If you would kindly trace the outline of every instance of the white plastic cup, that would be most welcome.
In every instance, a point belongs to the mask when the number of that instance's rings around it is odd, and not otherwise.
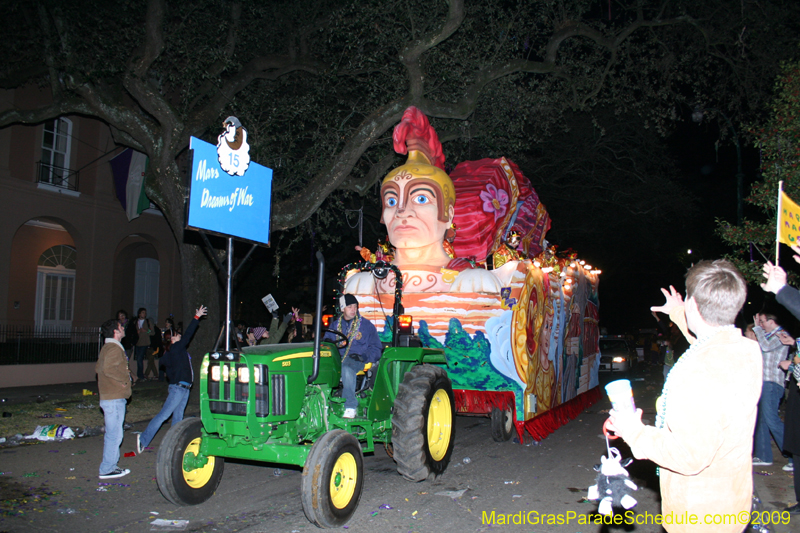
[[[631,385],[629,379],[621,379],[608,383],[605,387],[607,393],[612,404],[613,409],[619,412],[625,412],[634,413],[636,409],[632,393]]]

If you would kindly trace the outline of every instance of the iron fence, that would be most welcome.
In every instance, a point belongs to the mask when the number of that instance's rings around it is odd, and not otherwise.
[[[0,324],[0,365],[43,364],[87,362],[92,362],[96,360],[103,341],[100,334],[100,328],[94,327],[51,328],[27,326],[5,325]]]

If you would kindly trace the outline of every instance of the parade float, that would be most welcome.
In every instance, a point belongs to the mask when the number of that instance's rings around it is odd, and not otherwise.
[[[491,416],[494,440],[507,440],[515,429],[521,443],[527,434],[538,442],[601,397],[598,387],[599,352],[598,339],[598,279],[600,273],[571,251],[560,252],[545,241],[551,218],[528,180],[514,163],[504,158],[461,162],[447,175],[441,145],[426,116],[414,107],[408,108],[393,134],[395,151],[409,156],[405,164],[391,171],[382,181],[381,198],[388,237],[373,253],[366,249],[359,250],[366,263],[346,265],[341,272],[342,291],[357,295],[361,314],[382,330],[382,341],[391,340],[396,283],[393,271],[388,269],[382,279],[364,264],[386,261],[401,270],[404,314],[412,316],[420,344],[427,348],[444,348],[458,414]]]

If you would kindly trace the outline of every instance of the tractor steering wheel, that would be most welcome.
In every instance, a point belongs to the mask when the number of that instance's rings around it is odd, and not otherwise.
[[[334,334],[342,339],[340,340],[333,341],[337,346],[339,348],[343,348],[348,346],[349,342],[347,335],[343,333],[336,330],[328,329],[324,329],[322,333],[330,333]],[[338,346],[339,342],[344,342],[343,346]]]

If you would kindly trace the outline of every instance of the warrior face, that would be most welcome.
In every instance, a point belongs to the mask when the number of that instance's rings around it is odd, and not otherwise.
[[[385,182],[382,188],[383,215],[382,220],[387,226],[390,241],[398,248],[420,248],[435,244],[440,245],[453,217],[453,207],[444,204],[441,186],[433,179],[413,176],[410,172],[402,171]]]

